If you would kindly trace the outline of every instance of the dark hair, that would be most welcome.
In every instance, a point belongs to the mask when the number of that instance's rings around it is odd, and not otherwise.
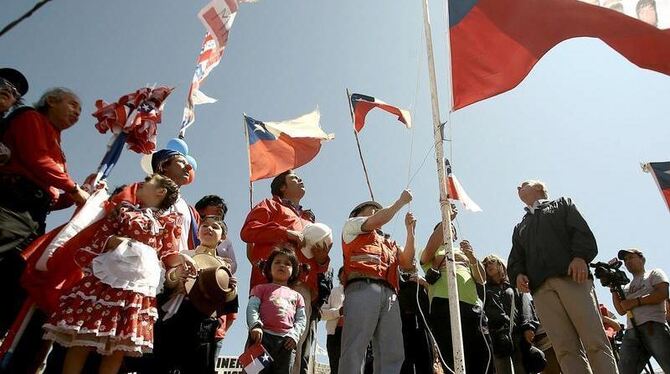
[[[279,255],[283,255],[287,257],[291,263],[292,267],[292,272],[290,277],[287,282],[289,286],[294,284],[297,281],[300,274],[300,266],[297,258],[293,249],[290,245],[286,244],[282,244],[274,248],[267,260],[263,266],[263,273],[269,282],[272,282],[271,266],[275,258]]]
[[[207,220],[209,220],[213,221],[221,226],[222,230],[222,235],[223,237],[227,236],[228,232],[228,228],[226,224],[223,220],[221,220],[219,216],[213,215],[209,215],[201,218],[201,225]]]
[[[283,192],[280,190],[287,185],[286,181],[286,177],[292,173],[294,172],[290,169],[289,169],[278,175],[272,180],[271,185],[271,192],[273,196],[278,196],[283,198]]]
[[[502,258],[496,255],[492,254],[487,256],[481,261],[482,265],[486,268],[488,264],[493,264],[497,267],[500,274],[503,282],[509,282],[509,279],[506,266]],[[492,280],[486,272],[486,282],[492,282]]]
[[[338,277],[340,277],[344,271],[344,266],[343,266],[339,268],[338,273]]]
[[[454,241],[458,240],[458,237],[457,230],[453,222],[453,220],[451,224],[452,234],[452,240]],[[434,225],[433,232],[439,227],[442,222],[443,221],[439,221],[435,226]]]
[[[110,198],[118,194],[124,190],[127,186],[126,184],[123,184],[118,186],[111,192],[110,197]]]
[[[227,205],[224,199],[217,195],[206,195],[199,200],[195,205],[195,208],[199,213],[207,207],[210,206],[221,206],[223,211],[223,219],[227,215],[228,209]]]
[[[173,181],[169,178],[160,174],[156,173],[152,175],[145,178],[146,183],[147,182],[153,179],[157,181],[160,188],[165,188],[167,192],[158,208],[162,210],[166,210],[170,208],[177,200],[179,196],[179,186]]]

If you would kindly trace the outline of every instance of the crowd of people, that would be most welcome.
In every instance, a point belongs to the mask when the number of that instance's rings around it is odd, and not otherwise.
[[[620,348],[615,343],[619,324],[599,306],[589,265],[598,253],[595,236],[570,198],[549,199],[545,183],[531,179],[520,184],[517,192],[527,211],[513,232],[511,252],[506,260],[492,253],[480,258],[469,240],[459,240],[454,226],[450,227],[452,243],[445,239],[443,223],[436,224],[423,249],[416,247],[416,217],[411,213],[404,214],[405,238],[401,245],[382,229],[414,199],[410,190],[404,190],[389,206],[372,200],[354,205],[342,229],[341,246],[343,266],[336,272],[340,285],[333,288],[331,258],[336,256],[332,240],[308,241],[305,229],[318,222],[315,213],[300,204],[307,190],[301,178],[290,169],[272,179],[270,196],[253,206],[239,232],[252,270],[248,288],[234,277],[238,266],[225,218],[228,210],[223,198],[209,194],[190,206],[179,190],[193,180],[194,168],[181,152],[165,148],[151,155],[152,174],[143,181],[129,184],[108,193],[105,184],[78,186],[68,173],[59,135],[78,121],[82,106],[76,93],[62,87],[46,91],[33,107],[22,105],[29,86],[25,77],[15,69],[1,68],[0,81],[0,276],[5,288],[5,305],[0,310],[0,332],[11,352],[4,355],[0,370],[7,373],[62,372],[212,373],[227,331],[238,317],[239,297],[249,298],[245,312],[248,335],[245,347],[261,345],[273,359],[265,373],[308,373],[317,324],[325,319],[330,367],[333,373],[447,373],[454,367],[448,266],[454,265],[465,369],[469,373],[640,373],[651,356],[670,374],[670,330],[668,326],[668,276],[660,269],[646,270],[644,252],[632,247],[617,254],[634,279],[620,291],[613,286],[612,302],[619,315],[629,315]],[[95,211],[84,226],[49,252],[62,227],[46,232],[47,213],[74,205]],[[24,313],[31,302],[37,306]],[[458,213],[452,205],[451,219]]]

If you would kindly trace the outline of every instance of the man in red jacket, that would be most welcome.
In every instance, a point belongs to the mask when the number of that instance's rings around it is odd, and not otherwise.
[[[272,198],[263,200],[254,207],[248,215],[241,231],[241,239],[247,243],[247,256],[252,264],[250,287],[269,282],[263,275],[258,263],[267,259],[275,245],[288,242],[297,248],[296,253],[302,269],[298,284],[294,287],[303,297],[305,301],[305,309],[308,321],[312,320],[312,302],[318,298],[318,273],[325,273],[328,269],[330,259],[328,255],[329,247],[313,246],[313,258],[307,258],[300,249],[304,243],[302,232],[304,226],[315,221],[314,214],[309,210],[304,210],[300,203],[305,194],[304,182],[292,170],[288,170],[275,177],[271,183]],[[295,372],[301,368],[301,354],[309,350],[302,348],[310,329],[307,328],[297,345]]]
[[[3,126],[3,132],[0,141],[11,151],[8,162],[0,166],[0,283],[4,286],[7,304],[3,306],[0,318],[0,335],[4,333],[14,321],[18,312],[26,297],[26,293],[19,283],[19,278],[26,264],[20,253],[33,239],[43,234],[46,226],[46,216],[50,211],[67,208],[73,204],[82,205],[90,195],[75,183],[67,171],[65,157],[61,147],[61,132],[73,126],[78,121],[81,110],[79,98],[70,90],[63,88],[53,88],[44,93],[34,108],[17,108]],[[26,365],[30,365],[34,347],[27,350],[16,349],[13,362],[17,365],[10,371],[23,372]],[[38,338],[41,331],[39,322],[33,319],[24,336],[31,336],[35,330]]]

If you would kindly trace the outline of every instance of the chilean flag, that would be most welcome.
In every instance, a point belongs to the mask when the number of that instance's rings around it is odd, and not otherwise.
[[[244,368],[244,372],[247,374],[256,374],[267,368],[273,362],[272,358],[265,349],[262,344],[255,344],[248,347],[243,354],[239,356],[238,361]]]
[[[312,112],[295,119],[281,122],[261,122],[245,115],[248,137],[251,181],[273,177],[287,170],[296,168],[306,164],[314,158],[320,150],[322,142],[334,139],[334,134],[326,134],[319,126],[320,115],[318,109]]]
[[[652,173],[657,184],[664,198],[669,210],[670,208],[670,162],[657,162],[653,163],[649,163],[644,166],[644,170]]]
[[[509,90],[519,84],[543,55],[560,42],[574,37],[590,37],[599,38],[630,61],[640,67],[670,75],[670,30],[662,30],[613,10],[574,0],[449,0],[449,15],[453,84],[454,110]]]
[[[474,212],[481,212],[482,210],[479,205],[472,200],[466,192],[456,177],[452,172],[450,162],[445,158],[445,172],[447,176],[447,188],[448,198],[452,200],[457,200],[461,202],[467,211],[468,210]]]
[[[398,120],[404,124],[407,128],[411,128],[411,116],[410,111],[393,106],[373,97],[355,93],[350,96],[351,105],[353,110],[354,122],[354,127],[356,132],[360,132],[364,126],[365,122],[365,118],[369,111],[375,108],[379,108],[387,112],[398,116]]]

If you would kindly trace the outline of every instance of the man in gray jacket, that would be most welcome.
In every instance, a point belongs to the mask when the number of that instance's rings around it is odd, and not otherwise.
[[[531,180],[522,183],[518,188],[518,196],[526,206],[526,214],[518,225],[514,228],[511,251],[508,261],[508,274],[520,292],[532,292],[538,316],[552,343],[563,373],[617,373],[617,367],[600,319],[591,275],[587,264],[593,260],[597,254],[596,241],[587,223],[569,198],[561,198],[551,201],[547,199],[548,195],[545,184],[539,181]]]

